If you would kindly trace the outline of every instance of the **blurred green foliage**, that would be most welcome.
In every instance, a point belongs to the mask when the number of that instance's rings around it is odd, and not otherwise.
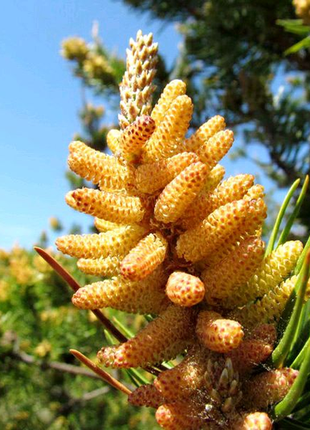
[[[70,348],[78,349],[90,358],[95,359],[95,354],[106,342],[103,328],[91,313],[74,308],[70,301],[71,293],[68,286],[51,269],[40,256],[16,246],[9,252],[0,250],[0,399],[0,428],[6,430],[63,430],[136,429],[140,430],[158,428],[150,411],[146,409],[138,409],[128,405],[126,396],[106,385],[104,381],[80,374],[82,367],[69,352]],[[58,254],[55,258],[83,284],[87,283],[86,276],[77,271],[74,259],[68,259]],[[134,326],[137,330],[143,322],[143,317],[133,320],[133,316],[119,315],[118,316],[125,325]],[[129,380],[123,373],[120,377],[131,387]],[[111,311],[107,313],[110,317],[118,313]],[[68,369],[78,374],[68,373]],[[114,376],[119,377],[116,371]]]

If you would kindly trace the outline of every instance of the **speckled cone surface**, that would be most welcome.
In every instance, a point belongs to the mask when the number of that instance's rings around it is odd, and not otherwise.
[[[139,31],[135,40],[131,39],[127,57],[126,71],[120,86],[120,128],[108,131],[107,142],[111,155],[101,153],[80,142],[70,143],[68,164],[71,170],[94,185],[69,192],[65,200],[72,208],[93,217],[98,233],[82,235],[65,235],[56,241],[59,251],[79,259],[78,266],[83,272],[105,278],[84,286],[73,295],[73,304],[82,309],[114,308],[119,311],[149,315],[143,329],[124,343],[104,347],[97,353],[100,366],[116,368],[130,368],[154,366],[176,358],[171,369],[162,370],[155,379],[133,391],[129,398],[131,404],[156,408],[156,420],[161,428],[172,430],[186,429],[239,430],[268,430],[272,428],[270,408],[287,394],[298,373],[295,369],[274,369],[270,366],[259,367],[268,359],[277,341],[276,327],[296,282],[292,272],[304,246],[298,241],[285,242],[265,258],[262,226],[267,214],[263,187],[255,182],[253,175],[243,173],[224,179],[225,170],[219,163],[233,145],[234,135],[219,114],[207,120],[195,131],[190,126],[194,108],[192,99],[186,94],[186,84],[177,79],[167,84],[155,106],[152,102],[158,48],[150,35],[144,35]],[[66,50],[83,55],[83,46],[80,42]]]

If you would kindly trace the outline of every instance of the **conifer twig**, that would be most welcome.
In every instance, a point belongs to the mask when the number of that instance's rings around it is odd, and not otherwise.
[[[54,269],[63,280],[65,280],[72,290],[76,292],[80,287],[78,283],[70,274],[67,270],[63,267],[48,253],[44,249],[35,246],[34,248],[37,253]],[[127,338],[122,334],[100,310],[96,309],[91,311],[97,318],[116,339],[120,342],[126,342]]]
[[[74,355],[78,360],[84,364],[95,373],[101,377],[102,379],[113,387],[127,395],[131,395],[131,390],[130,390],[126,387],[119,381],[112,377],[112,376],[96,365],[89,359],[80,352],[74,349],[70,349],[70,353]]]

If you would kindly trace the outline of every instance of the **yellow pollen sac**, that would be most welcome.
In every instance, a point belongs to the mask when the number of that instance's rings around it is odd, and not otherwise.
[[[241,229],[240,234],[244,235],[252,235],[261,236],[262,226],[264,220],[267,216],[267,206],[263,199],[259,198],[256,200],[248,199],[244,195],[243,200],[249,202],[249,208],[247,216],[244,220],[244,224]]]
[[[234,369],[241,375],[249,374],[256,366],[265,361],[266,361],[273,351],[277,336],[276,326],[269,324],[261,324],[256,327],[248,338],[243,340],[239,347],[229,352],[228,356],[232,361]]]
[[[121,194],[115,194],[97,190],[84,188],[69,192],[66,196],[66,200],[67,204],[78,211],[104,219],[116,223],[133,223],[141,221],[144,215],[145,210],[139,197],[133,197]]]
[[[279,402],[285,397],[298,375],[298,371],[291,368],[281,368],[283,369],[278,369],[261,373],[256,375],[244,384],[244,399],[245,407],[250,406],[248,407],[259,409],[266,409],[271,405]]]
[[[222,318],[220,314],[212,311],[201,311],[198,317],[196,329],[197,338],[202,342],[202,344],[213,351],[221,353],[226,353],[238,347],[243,338],[244,334],[241,324],[236,321],[225,319]]]
[[[109,256],[125,256],[138,242],[145,235],[145,229],[139,226],[132,226],[124,226],[114,230],[99,234],[70,235],[59,237],[56,242],[57,248],[64,253],[79,258],[90,258],[94,259],[99,258],[106,258]]]
[[[193,110],[193,105],[191,99],[186,95],[181,95],[174,100],[169,107],[163,120],[156,128],[153,134],[144,147],[143,161],[147,163],[157,161],[161,159],[170,157],[176,154],[181,150],[184,137],[188,129]]]
[[[192,399],[187,401],[183,400],[162,405],[157,409],[155,417],[160,427],[166,430],[198,430],[203,428],[207,429],[211,427],[205,427],[205,420],[203,416],[204,406],[202,402],[196,402]]]
[[[128,281],[119,276],[94,283],[81,288],[72,296],[72,301],[75,306],[81,309],[96,309],[109,307],[131,313],[143,314],[150,313],[155,315],[167,308],[168,302],[165,298],[164,285],[166,278],[160,267],[148,277],[141,281]]]
[[[166,401],[162,395],[153,384],[150,384],[140,386],[133,391],[128,397],[128,402],[135,406],[142,406],[156,408],[156,409],[161,405],[165,403]]]
[[[189,309],[172,305],[151,322],[134,337],[126,342],[114,347],[104,347],[98,353],[98,360],[105,366],[120,368],[143,367],[170,360],[183,351],[192,342],[193,332],[192,326],[193,312]]]
[[[203,300],[205,293],[205,288],[203,283],[198,277],[182,272],[173,272],[170,276],[167,283],[166,288],[166,293],[170,300],[174,303],[180,306],[190,307],[195,305]]]
[[[208,173],[208,168],[202,163],[198,162],[190,165],[166,186],[157,200],[154,210],[154,214],[156,219],[165,223],[175,222],[181,216],[197,195],[202,188]]]
[[[209,173],[203,188],[202,191],[203,194],[207,194],[213,191],[219,184],[222,180],[225,174],[225,168],[221,165],[220,164],[216,164]]]
[[[231,316],[239,321],[247,327],[251,328],[259,323],[278,322],[297,281],[297,276],[293,276],[287,279],[271,290],[266,293],[262,298],[240,309],[232,311]]]
[[[262,296],[274,288],[284,279],[288,276],[295,266],[298,258],[302,251],[304,245],[299,241],[289,241],[280,246],[265,258],[260,267],[246,285],[246,289],[253,292],[252,296],[249,296],[249,300]]]
[[[264,412],[255,412],[251,413],[245,413],[231,422],[230,430],[272,430],[273,427],[272,422],[268,415]]]
[[[263,258],[264,252],[264,242],[259,238],[252,236],[243,240],[236,249],[216,265],[205,270],[202,274],[202,279],[207,288],[206,299],[208,303],[216,306],[220,306],[225,308],[229,308],[230,300],[234,300],[235,292],[238,288],[238,286],[245,284],[259,266]]]
[[[163,120],[168,109],[171,103],[179,96],[185,94],[186,90],[186,85],[183,81],[179,80],[174,80],[167,84],[162,93],[159,99],[157,104],[155,106],[152,111],[151,115],[157,126]]]
[[[99,184],[101,189],[110,190],[118,190],[125,189],[127,184],[128,185],[133,182],[133,172],[127,167],[121,164],[116,158],[90,148],[82,142],[72,142],[69,147],[70,153],[68,160],[68,164],[71,170],[83,178],[91,181],[95,184]]]
[[[80,270],[85,273],[91,275],[108,277],[117,275],[120,271],[120,266],[121,258],[114,256],[109,256],[105,258],[95,259],[82,259],[78,260],[77,265]]]
[[[122,133],[120,146],[121,152],[122,157],[129,162],[137,160],[142,148],[145,143],[151,136],[155,129],[155,122],[151,117],[147,116],[142,116],[137,118],[134,122],[127,126]]]
[[[212,200],[214,209],[220,206],[233,201],[241,199],[247,192],[252,186],[254,182],[254,176],[249,174],[239,174],[241,175],[232,176],[227,179],[220,184],[214,191],[211,195]]]
[[[183,152],[172,157],[153,163],[144,164],[138,167],[136,171],[135,184],[138,190],[144,193],[150,194],[165,187],[170,182],[187,167],[191,164],[200,160],[196,154],[192,153]]]
[[[224,131],[220,131],[213,136],[196,151],[194,152],[199,156],[200,160],[208,165],[210,169],[214,167],[226,154],[231,147],[233,143],[234,139],[234,133],[230,130],[226,130]]]
[[[106,139],[108,148],[115,154],[119,154],[120,152],[120,145],[121,131],[116,129],[111,129],[108,133]]]
[[[228,203],[241,199],[245,195],[247,191],[253,184],[254,180],[254,176],[247,174],[245,175],[239,175],[229,178],[223,182],[212,192],[208,195],[201,193],[196,197],[191,206],[186,212],[182,220],[182,227],[187,229],[193,227],[201,221],[217,208]]]
[[[178,399],[190,397],[195,391],[203,386],[205,373],[210,352],[205,348],[196,343],[189,351],[183,361],[171,369],[161,372],[154,382],[155,386],[164,398],[168,400],[174,401]]]
[[[263,186],[259,184],[255,184],[248,190],[244,197],[244,199],[252,200],[255,199],[262,199],[265,195]]]
[[[240,229],[249,213],[251,203],[243,200],[239,200],[222,206],[213,212],[204,220],[195,227],[181,234],[177,242],[177,253],[180,258],[184,258],[188,261],[196,262],[205,257],[213,251],[226,239],[232,234]]]
[[[151,233],[139,242],[124,259],[121,264],[121,274],[124,279],[135,280],[139,280],[143,279],[155,270],[155,268],[161,264],[165,258],[166,253],[167,251],[168,243],[164,237],[159,233]]]
[[[213,136],[220,131],[224,130],[226,126],[224,117],[217,115],[208,120],[208,121],[201,126],[199,128],[189,139],[185,139],[184,146],[186,151],[191,151],[195,152],[196,151]]]
[[[104,232],[116,229],[117,228],[121,227],[121,225],[119,224],[104,220],[99,218],[95,218],[94,224],[97,230],[101,232]]]

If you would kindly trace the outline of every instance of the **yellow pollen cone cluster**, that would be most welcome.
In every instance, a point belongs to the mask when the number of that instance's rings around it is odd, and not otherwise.
[[[74,209],[93,216],[98,233],[85,235],[69,235],[61,237],[56,241],[59,251],[79,259],[77,265],[83,272],[107,278],[80,288],[73,296],[73,304],[79,308],[92,310],[109,307],[125,312],[152,315],[152,320],[132,338],[121,344],[102,348],[98,353],[99,365],[116,368],[157,366],[180,355],[178,363],[173,369],[162,370],[154,381],[139,387],[129,397],[129,403],[156,408],[156,418],[161,428],[173,430],[216,429],[272,429],[272,423],[267,414],[270,406],[284,398],[298,373],[291,369],[265,369],[257,375],[257,366],[268,359],[277,340],[275,325],[279,320],[297,280],[292,272],[302,251],[302,244],[297,241],[286,242],[264,258],[264,242],[261,236],[263,222],[267,214],[263,186],[254,183],[253,175],[243,173],[224,180],[225,170],[219,163],[232,146],[235,134],[226,128],[225,119],[218,115],[207,120],[196,132],[189,127],[194,106],[187,94],[185,83],[177,79],[167,84],[154,108],[151,100],[156,63],[157,47],[150,35],[144,36],[140,30],[135,41],[131,40],[127,56],[127,69],[120,87],[121,99],[120,130],[112,129],[107,136],[107,143],[113,155],[107,155],[90,148],[81,142],[73,142],[69,148],[69,167],[82,178],[92,181],[95,187],[78,189],[67,194],[66,201]]]

